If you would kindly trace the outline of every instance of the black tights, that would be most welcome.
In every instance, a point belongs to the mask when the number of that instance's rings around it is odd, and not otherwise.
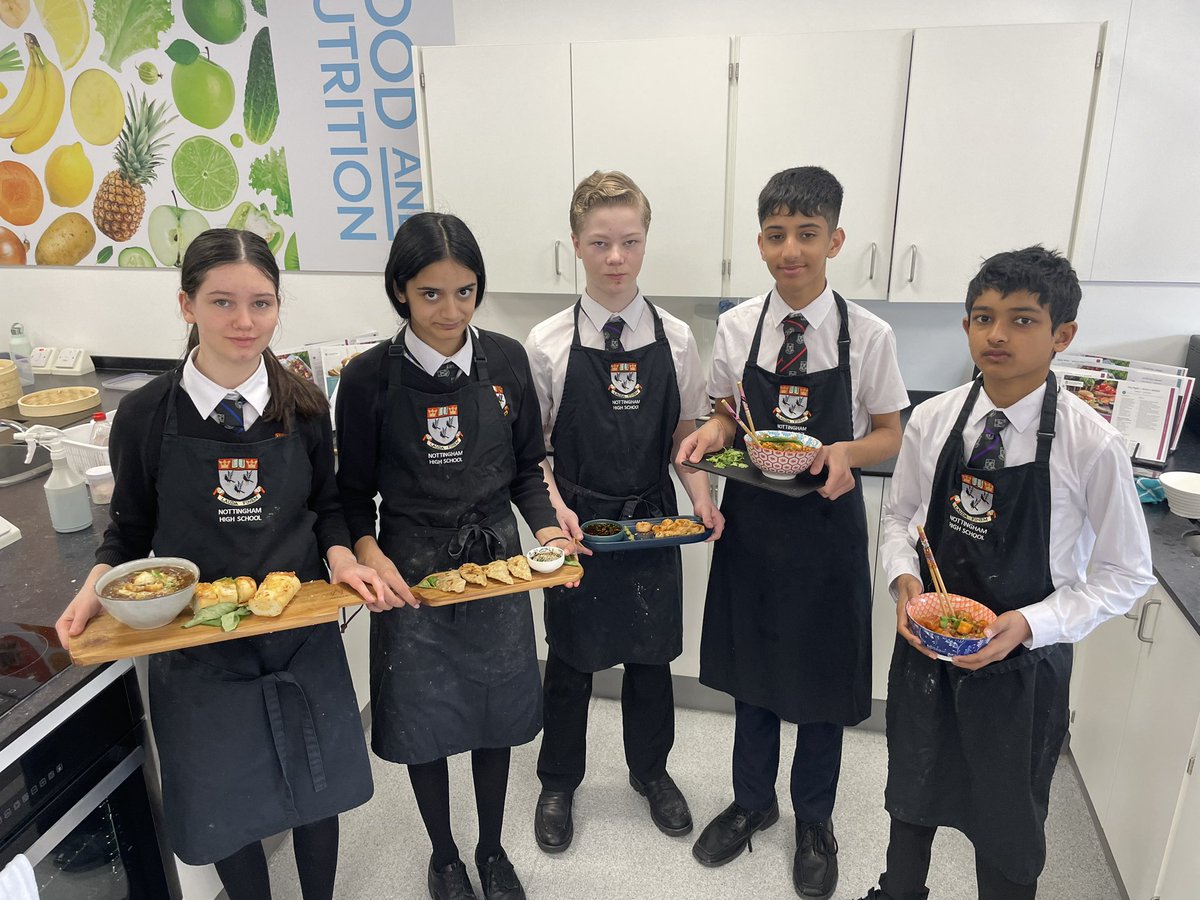
[[[479,825],[479,839],[476,851],[476,863],[481,862],[500,851],[505,799],[507,788],[511,747],[479,749],[470,752]],[[459,851],[451,833],[448,769],[446,757],[432,762],[408,766],[409,775],[420,812],[433,847],[432,864],[435,869],[440,869],[459,859]]]
[[[322,820],[293,828],[292,835],[297,867],[303,900],[332,900],[337,863],[339,829],[338,816],[333,816]],[[261,842],[254,842],[215,864],[218,875],[230,900],[272,900],[266,857]]]

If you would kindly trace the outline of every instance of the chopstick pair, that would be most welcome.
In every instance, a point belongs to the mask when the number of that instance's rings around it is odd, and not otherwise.
[[[738,381],[737,386],[742,408],[744,409],[749,425],[742,421],[733,407],[727,400],[722,399],[723,404],[729,413],[746,434],[749,440],[757,442],[756,435],[757,431],[743,387],[742,381]]]
[[[755,435],[747,425],[742,420],[732,406],[727,400],[722,399],[723,404],[729,413],[746,434],[749,440],[756,441]]]
[[[934,584],[935,590],[941,601],[944,615],[948,617],[954,617],[954,612],[946,588],[932,551],[923,526],[917,526],[917,532],[930,573]]]

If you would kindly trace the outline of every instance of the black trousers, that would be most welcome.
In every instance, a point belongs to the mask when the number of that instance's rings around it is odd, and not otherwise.
[[[588,708],[592,692],[593,674],[577,671],[552,652],[547,657],[544,682],[543,737],[538,762],[538,775],[544,789],[556,791],[574,791],[584,779],[586,765],[586,739]],[[641,782],[657,780],[666,773],[667,758],[673,745],[675,730],[673,691],[669,664],[649,665],[626,663],[624,667],[621,697],[625,756],[631,774]]]
[[[890,900],[922,900],[928,894],[925,885],[931,858],[931,848],[936,832],[936,827],[917,825],[892,818],[887,856],[887,871],[880,877],[880,887]],[[1037,892],[1037,882],[1030,884],[1018,884],[1007,879],[998,869],[984,861],[976,853],[975,862],[979,900],[1033,900]]]
[[[780,718],[769,710],[735,700],[735,737],[733,755],[733,779],[735,800],[740,806],[753,811],[765,811],[776,801],[776,784],[780,752]],[[842,754],[843,726],[829,723],[797,724],[797,741],[791,769],[791,795],[798,822],[823,822],[831,818],[835,800]]]

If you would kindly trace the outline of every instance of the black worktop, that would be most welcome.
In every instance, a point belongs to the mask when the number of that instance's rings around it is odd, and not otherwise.
[[[93,526],[73,534],[59,534],[51,529],[43,487],[45,475],[23,483],[0,488],[0,513],[22,531],[22,539],[0,550],[0,591],[8,603],[7,620],[51,627],[89,572],[109,514],[106,506],[93,506]],[[1200,634],[1200,558],[1192,554],[1183,541],[1184,534],[1198,526],[1169,513],[1166,502],[1144,508],[1150,536],[1156,578]],[[103,666],[72,667],[67,669],[0,718],[0,747],[21,732],[90,678]],[[1200,436],[1186,431],[1179,448],[1168,461],[1167,470],[1200,471]],[[39,376],[35,390],[64,384],[100,386],[100,381],[125,371],[102,371],[77,378]],[[102,409],[113,410],[127,393],[101,388]],[[888,477],[893,472],[894,459],[865,470],[863,474]],[[913,392],[915,403],[934,394]],[[0,443],[11,440],[10,432],[0,430]]]

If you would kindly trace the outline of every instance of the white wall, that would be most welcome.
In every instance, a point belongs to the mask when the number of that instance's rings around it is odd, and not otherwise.
[[[612,0],[601,7],[544,0],[455,0],[455,32],[460,43],[530,43],[662,37],[676,35],[739,34],[1052,21],[1108,21],[1107,50],[1097,97],[1092,148],[1088,162],[1074,257],[1084,279],[1092,272],[1095,247],[1110,246],[1114,232],[1154,228],[1152,221],[1117,222],[1104,217],[1105,186],[1131,16],[1137,36],[1136,53],[1154,54],[1158,32],[1166,44],[1174,23],[1160,14],[1163,0],[1012,0],[1008,4],[866,0],[853,4],[708,0]],[[174,300],[178,281],[174,271],[56,269],[0,269],[0,323],[24,321],[35,343],[85,346],[102,355],[173,357],[180,353],[184,329]],[[1087,282],[1076,348],[1179,364],[1185,358],[1187,335],[1200,332],[1200,284]],[[297,274],[285,274],[285,308],[277,349],[372,330],[391,332],[396,322],[382,290],[382,274]],[[896,328],[903,372],[910,388],[943,389],[961,382],[970,372],[958,304],[893,304],[877,302],[866,304]],[[492,294],[477,317],[478,324],[522,338],[534,323],[571,302],[569,297]],[[701,346],[709,347],[715,328],[713,299],[654,298],[691,323]],[[1170,172],[1164,172],[1147,188],[1169,201],[1179,192]],[[1187,100],[1173,90],[1162,94],[1160,116]],[[1136,164],[1136,155],[1124,149],[1113,165]],[[1121,116],[1145,114],[1126,105]],[[1146,134],[1147,149],[1163,136]],[[630,73],[628,90],[636,90],[636,73]],[[1143,88],[1136,97],[1154,95]]]

